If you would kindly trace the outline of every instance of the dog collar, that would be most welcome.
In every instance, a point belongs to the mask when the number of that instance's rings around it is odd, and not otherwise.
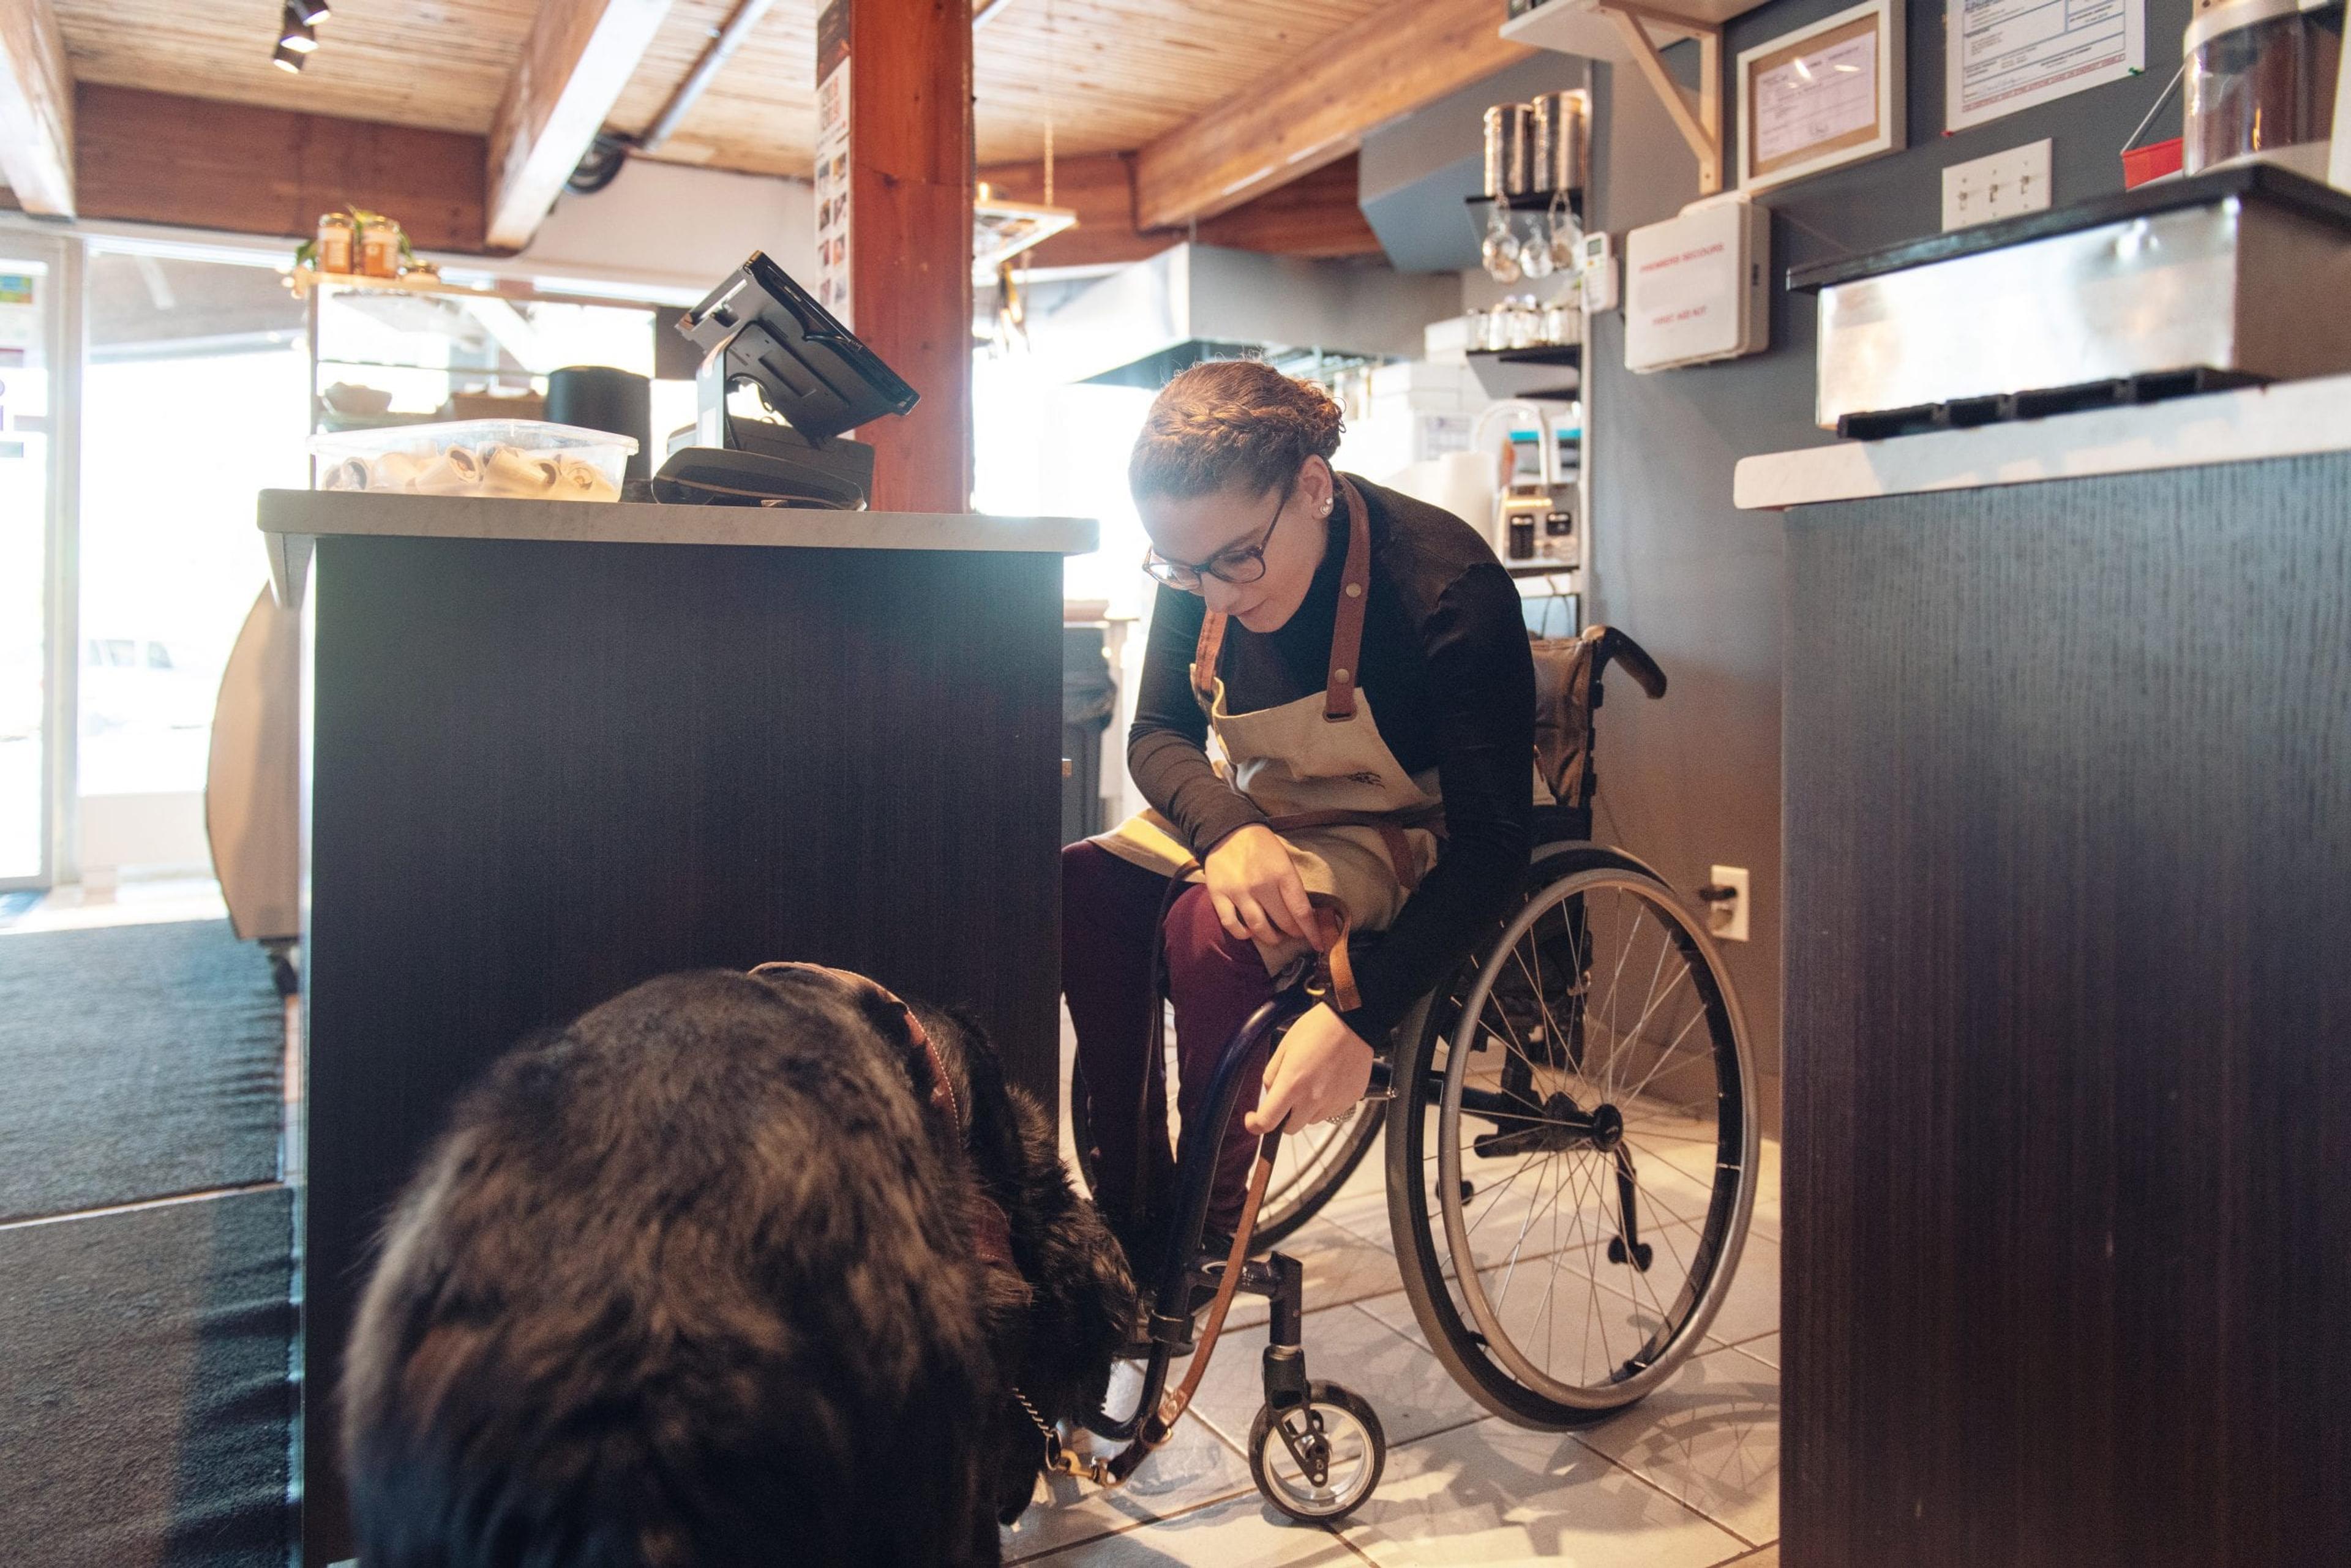
[[[852,990],[884,1000],[902,1014],[912,1041],[924,1051],[931,1082],[927,1098],[934,1113],[942,1119],[950,1146],[967,1152],[967,1127],[951,1075],[943,1056],[911,1007],[888,988],[870,977],[851,971],[799,962],[778,961],[759,965],[749,972],[753,977],[787,970],[811,970],[849,985]],[[982,1263],[1019,1271],[1012,1254],[1008,1220],[1000,1206],[980,1190],[970,1239],[973,1253]]]

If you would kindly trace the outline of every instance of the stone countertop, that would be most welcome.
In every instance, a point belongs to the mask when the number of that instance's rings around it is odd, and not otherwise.
[[[2125,407],[2101,409],[1866,442],[1843,442],[1742,459],[1735,469],[1734,497],[1741,509],[1777,510],[1819,503],[2157,470],[2351,450],[2351,375],[2277,383]]]
[[[265,489],[258,498],[258,527],[268,538],[271,574],[281,601],[298,605],[314,540],[322,536],[364,536],[831,549],[1023,552],[1067,556],[1092,551],[1098,544],[1098,525],[1092,519],[725,507],[674,507],[639,503],[559,502],[504,498]]]

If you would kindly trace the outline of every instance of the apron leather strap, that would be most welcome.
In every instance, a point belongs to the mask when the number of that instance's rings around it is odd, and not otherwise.
[[[1333,475],[1349,515],[1349,541],[1337,602],[1326,689],[1324,717],[1328,723],[1353,719],[1356,711],[1356,683],[1360,675],[1359,658],[1369,596],[1371,557],[1367,516],[1360,493],[1349,479]]]
[[[1299,830],[1334,827],[1361,827],[1378,832],[1401,887],[1408,894],[1416,890],[1420,879],[1418,859],[1404,829],[1407,826],[1419,826],[1441,832],[1441,814],[1432,811],[1429,821],[1399,821],[1394,816],[1380,813],[1328,809],[1271,816],[1265,824],[1280,833]]]
[[[1216,669],[1228,619],[1224,612],[1209,611],[1205,612],[1190,671],[1193,688],[1202,706],[1212,709],[1215,696]]]
[[[1360,653],[1369,597],[1371,558],[1367,513],[1359,492],[1351,480],[1333,475],[1347,509],[1350,536],[1336,606],[1326,681],[1324,718],[1330,723],[1349,720],[1355,716]],[[1194,690],[1204,706],[1214,704],[1216,668],[1228,617],[1211,610],[1205,612],[1189,673]]]

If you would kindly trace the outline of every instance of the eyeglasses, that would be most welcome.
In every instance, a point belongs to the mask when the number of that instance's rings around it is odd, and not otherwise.
[[[1142,565],[1144,571],[1160,582],[1185,591],[1197,591],[1204,576],[1213,577],[1230,585],[1243,585],[1261,579],[1268,569],[1264,551],[1290,498],[1290,492],[1286,490],[1268,525],[1251,544],[1228,546],[1207,561],[1196,564],[1176,562],[1161,556],[1155,549],[1146,550]]]

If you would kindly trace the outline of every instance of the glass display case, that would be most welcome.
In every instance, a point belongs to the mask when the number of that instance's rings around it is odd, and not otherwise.
[[[693,421],[692,347],[680,339],[676,353],[661,341],[677,308],[648,300],[560,294],[510,282],[473,282],[461,276],[381,278],[295,269],[288,282],[307,302],[311,371],[309,433],[344,433],[442,421],[543,417],[548,372],[571,365],[608,365],[655,379],[652,425],[655,436]]]

